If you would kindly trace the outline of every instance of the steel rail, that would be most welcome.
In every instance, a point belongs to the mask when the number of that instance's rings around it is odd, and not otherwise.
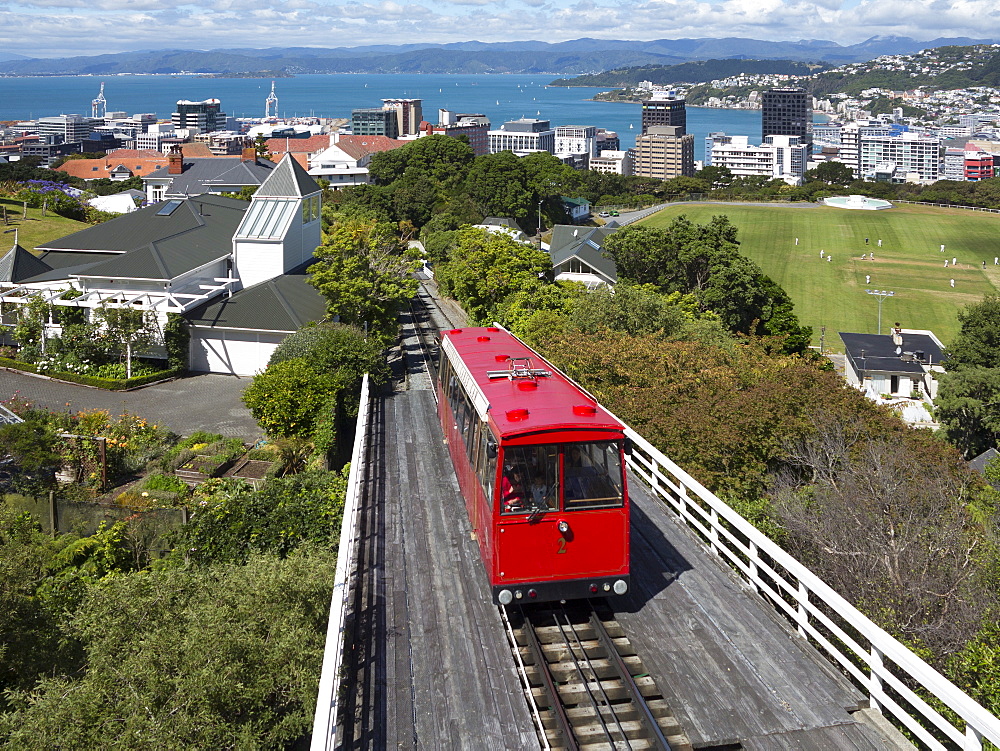
[[[643,721],[651,733],[651,740],[659,751],[671,751],[670,745],[640,691],[623,659],[615,647],[613,641],[596,613],[592,613],[590,620],[592,626],[618,672],[625,688],[639,711]]]
[[[562,612],[566,619],[566,624],[575,639],[580,656],[576,656],[571,642],[559,618],[558,613],[554,613],[555,622],[573,659],[574,667],[590,702],[596,720],[600,725],[612,749],[618,749],[618,744],[609,728],[595,695],[595,689],[591,687],[590,682],[584,677],[582,665],[585,664],[593,677],[593,681],[602,696],[603,703],[615,718],[615,722],[627,746],[631,747],[625,736],[624,730],[614,711],[612,704],[594,667],[564,606]]]
[[[538,666],[544,687],[548,694],[558,727],[564,739],[564,744],[569,751],[579,751],[579,745],[572,729],[556,687],[546,659],[534,630],[534,626],[527,614],[522,609],[528,646]]]

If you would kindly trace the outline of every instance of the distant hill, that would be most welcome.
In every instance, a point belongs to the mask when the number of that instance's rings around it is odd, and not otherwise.
[[[990,48],[971,48],[963,46],[946,46],[933,49],[937,60],[960,62],[954,68],[932,75],[918,73],[908,70],[831,71],[818,74],[808,83],[807,88],[818,96],[837,92],[841,92],[856,96],[866,89],[879,88],[894,90],[904,90],[924,86],[936,89],[955,89],[973,87],[1000,87],[1000,53]]]
[[[784,60],[760,60],[733,58],[684,63],[675,65],[648,65],[611,70],[601,73],[578,76],[570,79],[558,79],[551,82],[553,86],[632,87],[643,81],[649,81],[660,86],[683,83],[700,83],[742,74],[779,74],[801,76],[817,73],[831,66],[827,64],[811,64],[803,62]]]
[[[120,73],[168,73],[191,72],[240,73],[271,71],[289,73],[541,73],[564,74],[592,73],[633,66],[672,66],[687,62],[727,59],[770,60],[834,63],[863,62],[885,54],[907,54],[931,47],[988,43],[992,40],[950,39],[919,41],[903,37],[875,37],[847,47],[824,39],[776,42],[742,38],[655,40],[649,41],[582,39],[556,43],[533,41],[489,43],[474,41],[444,44],[377,45],[349,48],[292,48],[141,51],[55,59],[33,59],[0,53],[0,75],[112,75]]]

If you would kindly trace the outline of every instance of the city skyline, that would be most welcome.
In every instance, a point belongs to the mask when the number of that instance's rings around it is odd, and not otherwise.
[[[726,0],[720,3],[649,0],[637,4],[588,0],[399,0],[338,4],[323,0],[280,0],[267,6],[248,9],[229,0],[222,0],[208,8],[183,1],[140,0],[124,5],[106,0],[20,0],[0,12],[0,50],[25,57],[59,57],[145,50],[292,47],[350,47],[376,44],[449,43],[476,40],[483,42],[539,40],[554,42],[583,38],[636,40],[739,37],[769,41],[830,40],[849,46],[875,36],[904,36],[926,41],[944,37],[988,37],[988,20],[998,15],[992,0],[969,0],[943,5],[933,0],[765,0]]]

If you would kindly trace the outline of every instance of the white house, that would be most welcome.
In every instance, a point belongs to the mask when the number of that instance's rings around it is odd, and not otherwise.
[[[247,375],[263,370],[275,346],[292,330],[290,322],[322,318],[323,308],[320,294],[306,284],[303,271],[320,241],[320,187],[290,156],[286,156],[269,174],[249,203],[212,194],[169,200],[80,231],[38,248],[46,252],[37,259],[16,246],[0,260],[0,303],[24,304],[35,293],[54,305],[93,308],[106,305],[153,311],[162,327],[169,313],[181,314],[191,322],[190,368],[194,370]],[[242,327],[238,318],[224,310],[254,310],[253,326]],[[61,299],[67,289],[78,290],[80,296],[67,300]]]

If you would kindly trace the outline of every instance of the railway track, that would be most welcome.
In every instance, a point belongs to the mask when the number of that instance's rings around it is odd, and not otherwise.
[[[618,749],[651,749],[684,751],[693,747],[617,622],[604,614],[600,615],[587,603],[541,607],[501,607],[502,614],[509,624],[508,635],[538,722],[540,738],[544,748],[575,750]]]

